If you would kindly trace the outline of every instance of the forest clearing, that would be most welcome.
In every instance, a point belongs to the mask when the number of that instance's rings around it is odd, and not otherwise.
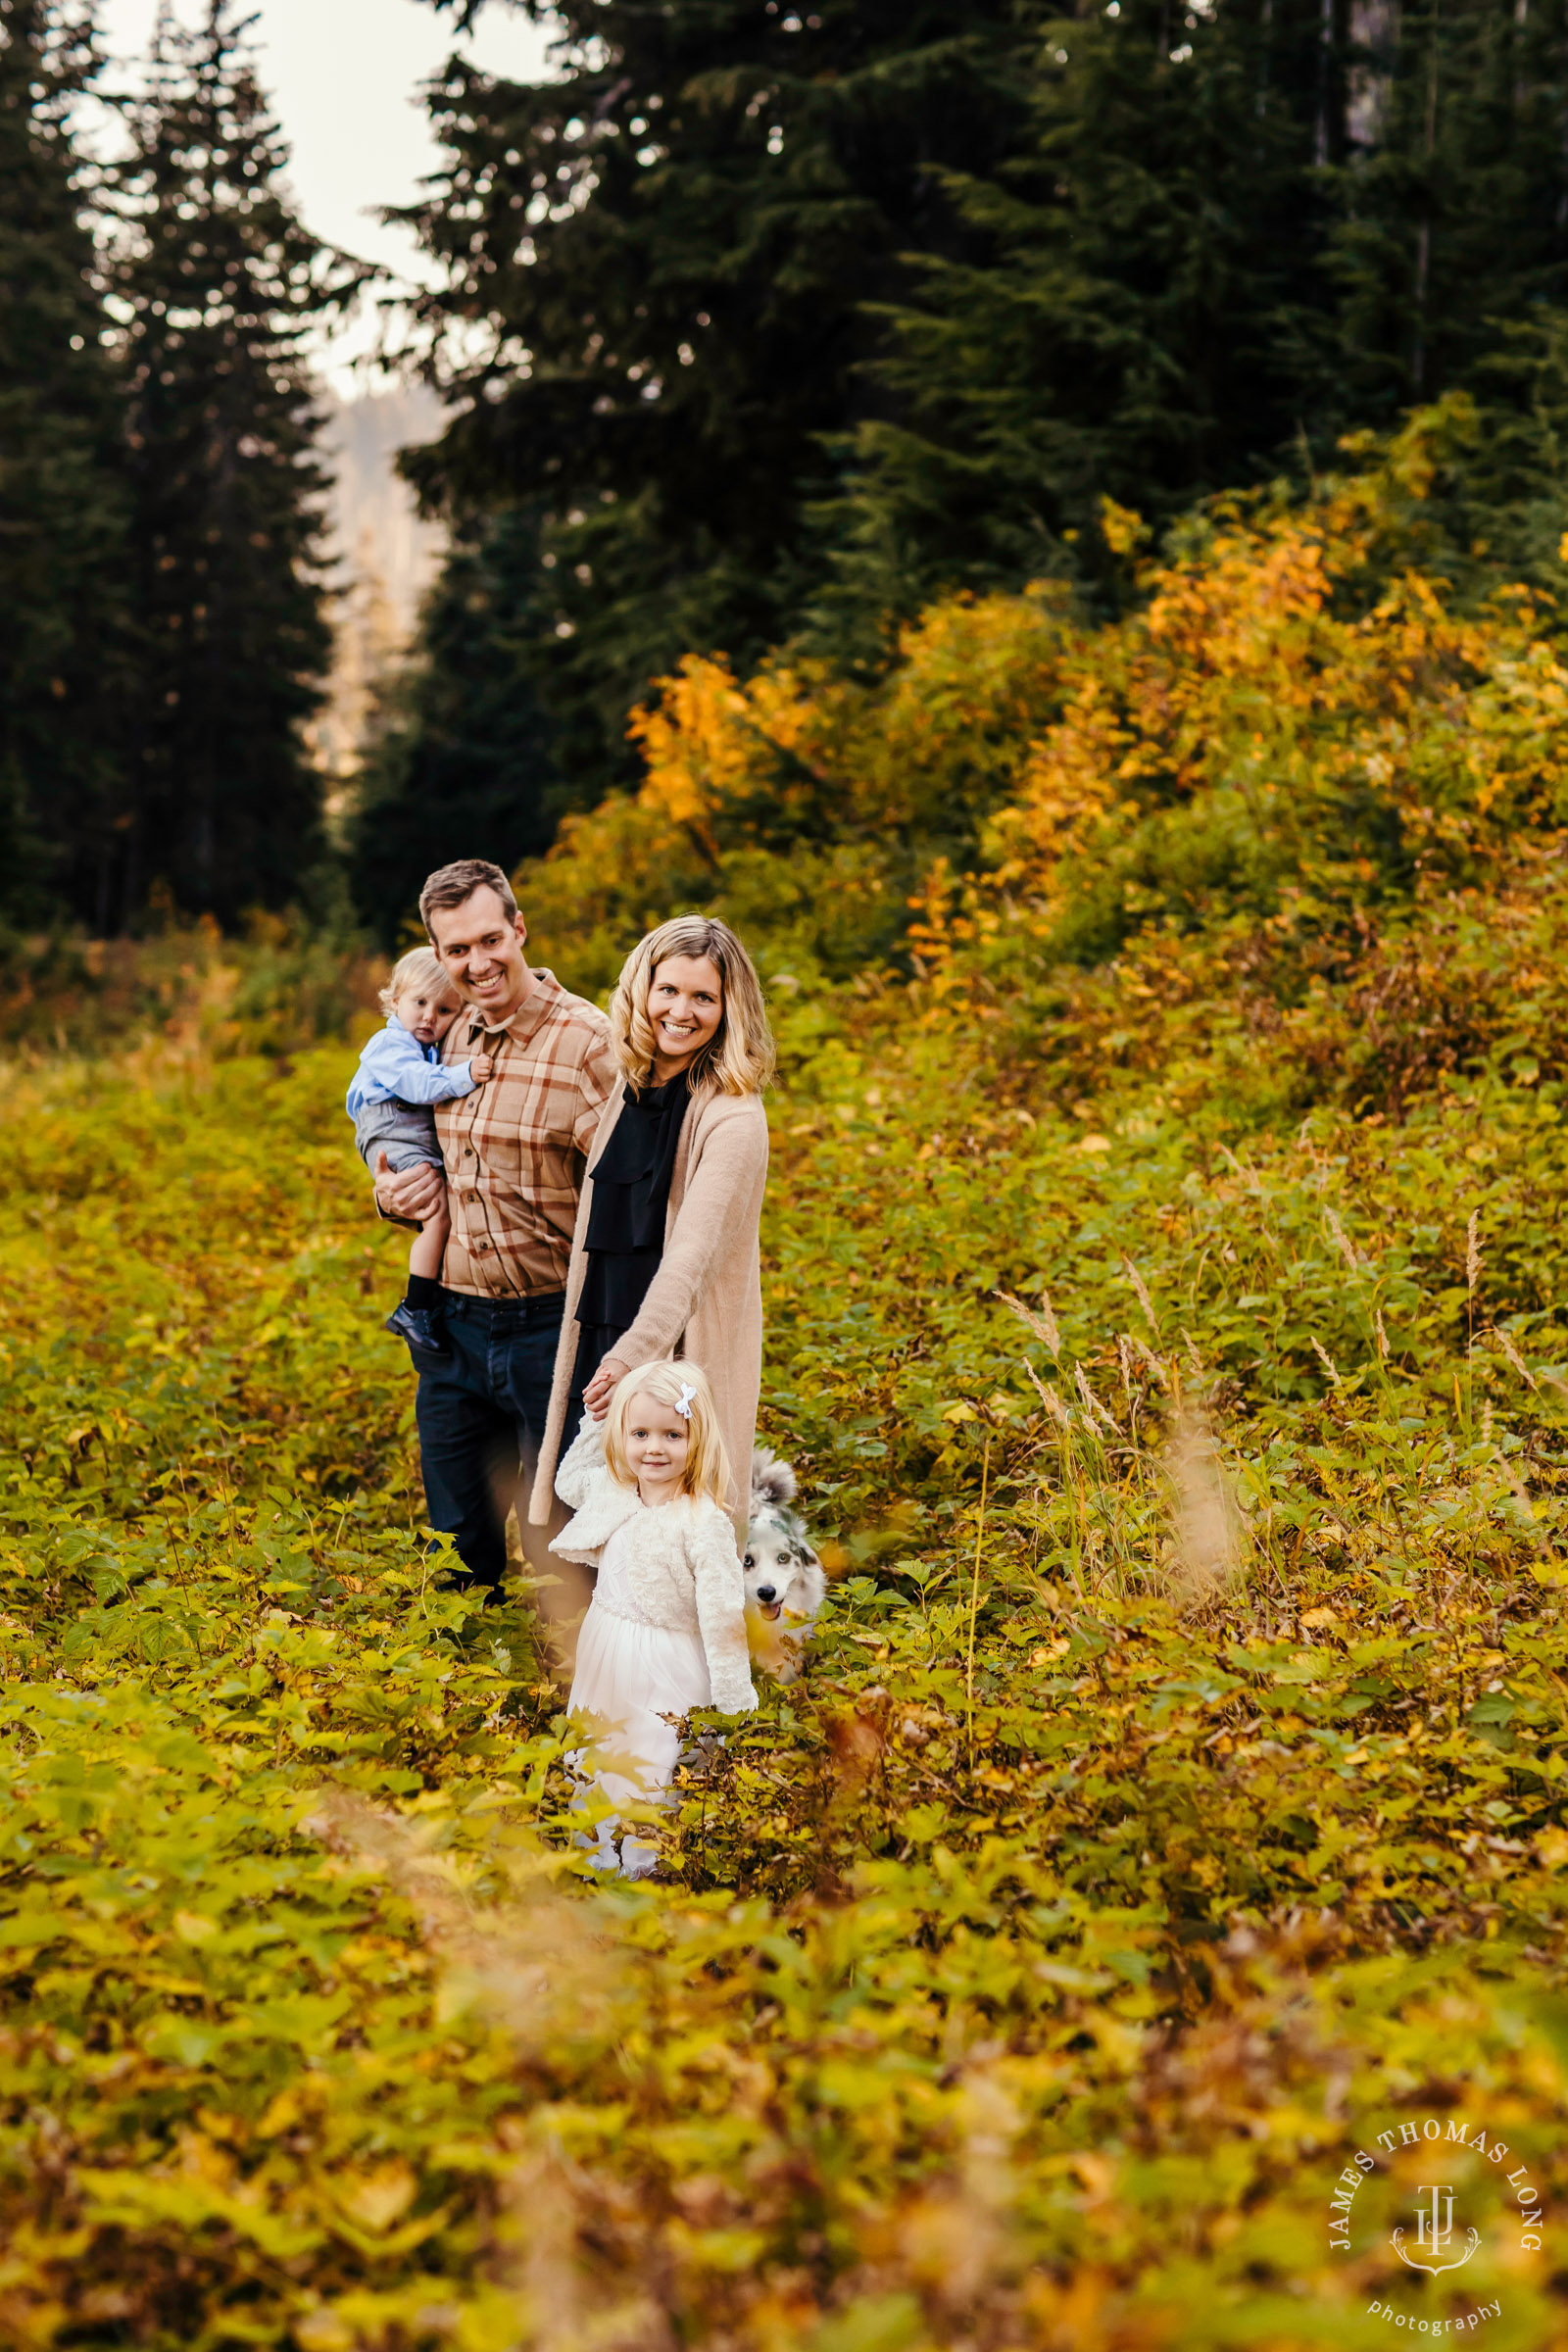
[[[375,1221],[339,1111],[365,978],[274,931],[238,948],[194,931],[34,973],[9,1076],[0,1381],[6,1418],[0,1872],[0,2339],[18,2347],[299,2345],[303,2352],[671,2345],[858,2352],[1375,2344],[1411,2328],[1531,2348],[1564,2341],[1555,2212],[1568,2172],[1563,1490],[1568,1366],[1559,1273],[1568,1184],[1567,672],[1530,593],[1456,595],[1434,551],[1450,407],[1311,500],[1234,502],[1156,564],[1117,520],[1140,590],[1126,618],[1090,627],[1052,592],[949,598],[909,624],[888,673],[867,683],[782,660],[745,683],[694,659],[638,720],[642,783],[579,817],[516,880],[539,960],[597,997],[629,931],[701,897],[753,941],[782,1051],[764,1240],[764,1434],[791,1453],[832,1586],[807,1670],[682,1777],[658,1885],[597,1886],[570,1838],[565,1729],[525,1584],[484,1608],[423,1549],[407,1362],[378,1327],[403,1245]],[[1413,2271],[1392,2239],[1412,2227],[1438,2136],[1449,2147],[1461,2266]],[[947,862],[954,809],[971,812],[983,854]]]

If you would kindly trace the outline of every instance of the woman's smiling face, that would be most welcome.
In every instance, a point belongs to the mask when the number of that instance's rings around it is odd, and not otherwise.
[[[723,1016],[723,979],[711,957],[679,956],[664,959],[655,969],[649,986],[648,1015],[656,1041],[654,1077],[661,1085],[689,1065],[695,1056],[714,1038]]]

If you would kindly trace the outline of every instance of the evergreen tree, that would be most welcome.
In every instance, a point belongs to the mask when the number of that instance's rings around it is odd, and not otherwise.
[[[1568,194],[1561,119],[1562,27],[1485,2],[1324,12],[1317,0],[1244,0],[1191,7],[1179,24],[1167,0],[1117,0],[1099,14],[1047,27],[1034,64],[1031,140],[992,180],[949,178],[952,199],[980,241],[971,263],[923,262],[918,299],[888,314],[892,348],[876,367],[891,413],[858,428],[853,485],[822,516],[837,584],[820,602],[841,628],[846,612],[906,610],[938,588],[1066,571],[1113,587],[1117,564],[1098,526],[1104,498],[1162,520],[1218,489],[1329,463],[1347,430],[1391,427],[1408,407],[1459,388],[1511,413],[1491,429],[1509,450],[1508,503],[1529,496],[1532,466],[1557,480],[1550,433],[1519,428],[1562,392],[1549,310],[1566,292]],[[1479,449],[1492,487],[1502,490],[1499,468]]]
[[[682,651],[723,649],[744,667],[767,645],[793,639],[842,658],[882,658],[887,622],[941,588],[1070,575],[1102,600],[1125,594],[1124,535],[1105,501],[1164,524],[1212,492],[1333,465],[1342,437],[1452,392],[1445,514],[1545,570],[1561,492],[1568,209],[1561,8],[1513,0],[1096,0],[1072,17],[1022,0],[567,0],[558,80],[520,89],[454,61],[431,101],[450,166],[414,218],[448,280],[423,308],[427,366],[460,404],[448,435],[407,462],[425,498],[457,517],[493,515],[509,502],[541,512],[542,581],[514,646],[519,714],[544,697],[568,792],[589,799],[622,773],[625,710]],[[432,645],[427,692],[451,654]],[[461,23],[482,0],[450,0]]]
[[[121,464],[121,412],[79,168],[69,134],[68,109],[95,73],[90,19],[38,0],[0,0],[0,913],[29,921],[66,906],[101,928],[111,919],[115,856],[126,808],[117,743],[124,695],[125,505]]]
[[[454,515],[510,502],[542,510],[544,560],[554,559],[531,663],[558,726],[558,756],[574,791],[590,797],[625,770],[624,716],[655,676],[690,649],[722,649],[744,664],[794,627],[808,583],[807,505],[833,484],[824,436],[843,433],[878,400],[862,368],[882,332],[866,306],[906,289],[905,253],[942,249],[955,230],[941,168],[988,172],[1017,138],[1022,121],[1008,65],[1020,0],[568,0],[547,13],[561,26],[560,78],[530,88],[497,80],[457,60],[431,97],[449,164],[412,219],[448,276],[422,315],[432,336],[463,329],[431,356],[432,373],[462,406],[445,439],[406,461],[426,499]]]
[[[875,371],[891,396],[888,415],[858,428],[850,492],[823,515],[838,582],[825,610],[909,610],[939,586],[1068,574],[1113,581],[1116,562],[1098,531],[1102,499],[1163,514],[1247,474],[1262,452],[1272,461],[1298,416],[1298,378],[1281,345],[1281,321],[1322,311],[1324,206],[1314,166],[1318,0],[1245,0],[1177,17],[1166,0],[1124,0],[1093,16],[1047,25],[1030,59],[1031,134],[992,180],[949,176],[949,195],[976,237],[969,260],[921,259],[918,299],[885,314],[891,341]]]
[[[331,256],[302,225],[278,184],[287,155],[255,77],[234,0],[209,0],[201,26],[187,31],[167,15],[161,22],[148,90],[134,113],[114,288],[124,311],[141,682],[133,742],[136,816],[122,890],[130,908],[162,882],[179,906],[232,919],[250,905],[287,903],[321,847],[321,783],[301,739],[330,655],[319,567],[323,473],[312,451],[317,424],[303,344],[343,278]]]
[[[1521,0],[1410,0],[1396,12],[1387,5],[1356,12],[1364,30],[1347,74],[1345,161],[1335,176],[1331,262],[1337,295],[1313,400],[1326,416],[1382,425],[1408,406],[1463,385],[1486,398],[1513,374],[1510,350],[1522,326],[1535,334],[1568,296],[1568,123],[1563,111],[1568,33],[1561,12]]]
[[[531,683],[541,623],[537,526],[517,510],[505,511],[459,538],[425,606],[418,658],[386,690],[374,728],[350,834],[349,875],[360,911],[388,949],[396,948],[425,876],[438,865],[476,854],[510,866],[547,848],[563,800],[545,720]]]

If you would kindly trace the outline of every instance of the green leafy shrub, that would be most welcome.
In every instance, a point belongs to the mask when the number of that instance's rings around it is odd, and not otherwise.
[[[1560,856],[1550,808],[1482,801],[1496,770],[1451,768],[1453,825],[1431,874],[1341,858],[1332,893],[1146,912],[1099,966],[1059,958],[1060,923],[1116,862],[1114,774],[1061,857],[1041,832],[1046,768],[1067,749],[1055,670],[988,824],[1038,863],[1029,889],[998,859],[930,875],[904,978],[880,962],[828,981],[834,901],[800,911],[790,845],[714,849],[778,893],[759,937],[782,1047],[764,1245],[766,1434],[794,1459],[832,1584],[805,1677],[692,1750],[664,1813],[658,1885],[603,1886],[583,1857],[555,1653],[528,1575],[481,1608],[425,1546],[406,1365],[380,1328],[404,1243],[372,1220],[339,1105],[353,1057],[343,1045],[246,1054],[228,1030],[12,1072],[0,1375],[6,1433],[0,1604],[0,2339],[24,2347],[486,2352],[609,2344],[824,2352],[1154,2352],[1384,2343],[1394,2323],[1489,2322],[1496,2346],[1558,2342],[1557,2255],[1521,2222],[1522,2183],[1550,2207],[1563,2191],[1568,1339],[1558,1278],[1568,1171]],[[586,845],[708,822],[665,797],[589,824],[523,892],[586,975],[661,899],[655,866],[626,868],[590,903]],[[1432,2121],[1480,2248],[1461,2271],[1424,2279],[1391,2246],[1428,2172]],[[1487,737],[1486,694],[1446,682],[1420,720]],[[1349,2250],[1327,2228],[1348,2167],[1358,2181]],[[848,825],[856,891],[877,868],[874,827]],[[1240,612],[1260,542],[1227,556]],[[1550,735],[1543,656],[1528,741]]]

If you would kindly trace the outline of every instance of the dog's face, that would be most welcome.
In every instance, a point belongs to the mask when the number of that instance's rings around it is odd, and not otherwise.
[[[747,1600],[765,1620],[776,1621],[785,1609],[802,1616],[813,1613],[816,1595],[812,1592],[810,1571],[819,1567],[817,1557],[798,1528],[791,1528],[781,1517],[769,1512],[753,1519],[748,1532],[747,1546],[743,1564]]]

